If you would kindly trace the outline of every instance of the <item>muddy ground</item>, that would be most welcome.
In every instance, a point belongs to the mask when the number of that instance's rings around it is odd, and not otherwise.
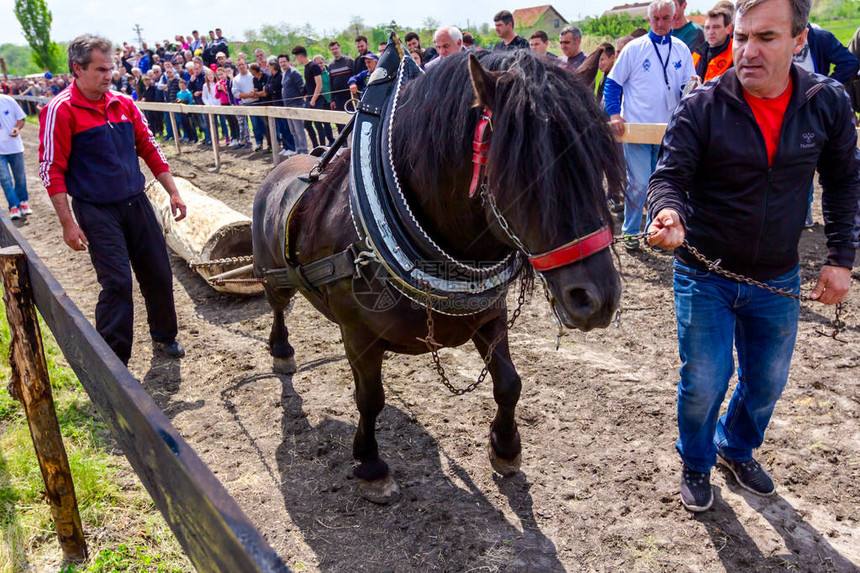
[[[858,571],[860,564],[860,276],[855,270],[844,344],[815,334],[832,318],[832,309],[804,303],[790,380],[757,457],[772,471],[778,494],[766,500],[744,493],[725,470],[714,470],[715,507],[698,517],[684,511],[678,499],[680,462],[674,450],[677,355],[669,257],[647,252],[632,257],[619,249],[626,311],[621,327],[589,333],[569,332],[556,352],[553,321],[543,297],[534,297],[511,333],[512,354],[525,385],[517,414],[524,445],[522,473],[506,480],[493,473],[486,457],[486,436],[494,408],[489,382],[465,398],[450,397],[432,370],[429,357],[389,356],[384,365],[387,405],[377,425],[380,447],[403,491],[400,502],[383,508],[360,499],[352,473],[351,446],[357,415],[352,399],[352,379],[337,329],[299,296],[288,322],[300,370],[293,376],[273,375],[265,344],[272,321],[263,297],[241,298],[216,293],[172,254],[181,337],[189,353],[180,363],[152,356],[141,298],[137,295],[135,350],[129,367],[293,571],[773,571]],[[37,173],[37,133],[29,126],[24,130],[30,191],[35,214],[18,225],[76,303],[91,320],[99,288],[87,255],[68,250]],[[173,145],[163,145],[174,171],[249,217],[254,193],[272,165],[269,154],[222,151],[224,166],[218,175],[207,172],[214,159],[208,148],[196,147],[178,157]],[[804,288],[811,289],[825,251],[820,202],[816,202],[816,226],[801,239]],[[442,351],[443,362],[463,386],[476,377],[482,363],[471,345]]]

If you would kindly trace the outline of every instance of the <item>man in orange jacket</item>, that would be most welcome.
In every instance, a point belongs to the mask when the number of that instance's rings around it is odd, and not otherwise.
[[[733,66],[732,51],[732,15],[726,8],[715,8],[708,12],[704,27],[706,42],[701,45],[692,55],[697,74],[704,82],[719,76]]]

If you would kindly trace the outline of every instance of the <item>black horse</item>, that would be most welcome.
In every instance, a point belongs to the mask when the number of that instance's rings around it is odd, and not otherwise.
[[[623,186],[624,163],[603,115],[585,81],[524,50],[510,54],[453,55],[403,88],[391,129],[392,157],[405,194],[417,218],[439,246],[463,261],[498,261],[517,247],[512,234],[532,253],[543,253],[602,228],[612,220],[606,208],[605,190],[618,191]],[[405,297],[388,299],[389,305],[376,306],[365,304],[367,294],[388,295],[392,290],[378,262],[363,268],[360,297],[354,279],[347,278],[312,289],[265,287],[275,315],[269,341],[277,370],[295,372],[294,350],[289,343],[283,313],[297,289],[328,318],[340,325],[346,353],[354,377],[356,400],[360,416],[352,450],[363,497],[384,504],[397,497],[398,489],[378,451],[374,424],[385,403],[380,369],[385,351],[410,354],[427,353],[427,311]],[[514,413],[522,384],[510,358],[506,329],[507,311],[503,296],[499,302],[476,314],[457,316],[433,312],[435,340],[443,346],[454,347],[471,340],[483,358],[493,347],[488,367],[498,408],[490,430],[490,457],[494,468],[505,476],[519,470],[522,449]],[[351,216],[348,193],[349,153],[342,154],[327,167],[324,178],[310,187],[287,228],[288,256],[292,263],[306,264],[344,250],[358,239]],[[609,251],[604,249],[579,261],[542,273],[563,326],[585,330],[608,325],[620,299],[620,282]],[[257,275],[277,266],[283,194],[292,180],[308,173],[318,160],[307,155],[286,160],[269,174],[256,195],[254,210],[254,262]],[[492,138],[485,173],[491,201],[470,195],[473,138],[483,109],[492,112]],[[500,216],[507,221],[510,233],[500,224]]]

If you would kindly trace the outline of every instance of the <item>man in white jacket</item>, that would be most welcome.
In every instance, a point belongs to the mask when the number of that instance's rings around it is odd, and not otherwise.
[[[648,18],[651,29],[649,33],[628,43],[618,57],[606,81],[604,92],[605,111],[609,114],[613,131],[619,136],[625,134],[625,123],[667,123],[680,100],[683,88],[695,73],[692,57],[687,45],[671,35],[676,6],[674,0],[653,0],[648,8]],[[649,179],[656,167],[659,144],[634,144],[624,143],[624,151],[628,166],[628,185],[625,191],[625,217],[621,232],[625,237],[624,246],[630,251],[638,250],[640,241],[634,236],[641,232],[643,208],[645,204]]]

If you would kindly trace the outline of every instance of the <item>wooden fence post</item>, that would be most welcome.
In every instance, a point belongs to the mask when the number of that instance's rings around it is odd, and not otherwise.
[[[177,155],[181,155],[181,148],[180,141],[181,135],[179,131],[176,119],[174,112],[168,112],[174,136],[174,142],[176,146],[177,151]]]
[[[277,167],[282,157],[279,155],[280,147],[277,130],[276,118],[272,116],[267,116],[268,127],[270,134],[271,150],[273,157],[273,162]]]
[[[213,114],[207,114],[208,124],[209,122],[210,138],[215,160],[215,168],[208,171],[218,173],[221,166],[219,144],[219,137],[215,117]]]
[[[10,364],[12,372],[10,385],[14,387],[13,395],[23,403],[44,482],[60,546],[67,561],[81,562],[87,559],[87,550],[68,460],[55,410],[27,264],[23,250],[18,245],[0,249],[0,276],[3,286],[3,296],[10,333]]]

